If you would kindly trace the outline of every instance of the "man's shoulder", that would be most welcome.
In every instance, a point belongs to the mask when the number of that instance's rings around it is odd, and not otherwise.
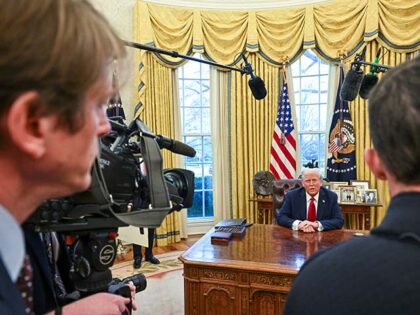
[[[286,195],[288,195],[292,197],[296,197],[298,195],[304,195],[305,191],[304,187],[296,187],[298,188],[293,188],[288,191]]]
[[[356,237],[351,240],[313,255],[302,267],[298,275],[295,279],[287,301],[285,314],[311,314],[306,310],[322,309],[324,314],[355,314],[360,313],[360,308],[363,304],[364,314],[378,313],[385,314],[399,314],[402,309],[411,310],[404,313],[419,314],[420,306],[418,299],[418,292],[414,289],[420,286],[420,272],[418,265],[420,258],[420,253],[416,250],[418,243],[384,235],[371,235],[364,237]],[[317,294],[317,299],[312,299],[315,290]],[[398,290],[395,290],[395,283],[399,284]]]
[[[333,192],[324,187],[321,186],[320,190],[320,194],[324,194],[323,195],[328,197],[331,198],[337,198],[337,197],[336,193]]]

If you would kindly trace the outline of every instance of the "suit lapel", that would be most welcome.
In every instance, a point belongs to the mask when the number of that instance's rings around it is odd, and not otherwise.
[[[300,198],[298,198],[299,202],[299,206],[301,218],[303,218],[303,220],[306,220],[307,218],[307,213],[306,196],[306,192],[304,188],[301,188],[301,191],[299,192],[300,196]]]
[[[45,279],[52,293],[54,291],[53,285],[51,279],[51,272],[48,259],[46,252],[45,246],[38,233],[31,231],[25,231],[25,237],[27,245],[27,250],[31,252],[31,259],[35,259],[34,263],[36,263],[38,267],[38,271],[40,272],[39,276]]]
[[[317,219],[318,221],[322,217],[325,210],[326,204],[326,196],[323,190],[321,189],[320,188],[318,202],[317,215]]]
[[[21,314],[25,315],[26,313],[24,307],[23,300],[20,293],[11,279],[0,257],[0,277],[1,281],[0,286],[0,300],[2,305],[0,305],[0,312],[5,309],[3,304],[10,310],[14,312],[11,314],[17,315]]]

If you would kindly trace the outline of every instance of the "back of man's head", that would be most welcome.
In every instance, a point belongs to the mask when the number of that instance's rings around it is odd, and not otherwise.
[[[420,58],[417,58],[387,72],[372,92],[369,101],[369,120],[372,142],[381,159],[390,173],[394,175],[399,182],[410,184],[416,184],[420,183],[420,77]]]

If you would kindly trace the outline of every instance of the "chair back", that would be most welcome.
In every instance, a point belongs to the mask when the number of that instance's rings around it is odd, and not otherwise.
[[[273,181],[273,210],[275,211],[281,207],[283,203],[285,195],[289,190],[300,187],[302,186],[301,179],[289,179],[285,180],[277,180]]]

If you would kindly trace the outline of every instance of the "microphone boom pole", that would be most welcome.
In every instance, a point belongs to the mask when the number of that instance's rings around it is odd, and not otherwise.
[[[378,72],[385,72],[391,69],[392,69],[392,67],[387,65],[379,64],[372,62],[368,62],[360,60],[356,60],[351,63],[353,63],[359,65],[372,66],[377,68],[378,70]]]
[[[251,74],[248,69],[243,69],[221,64],[215,62],[197,58],[186,55],[181,54],[177,53],[179,52],[166,50],[151,46],[128,41],[124,41],[124,44],[127,46],[139,49],[141,49],[157,53],[170,56],[174,58],[180,58],[194,61],[226,69],[228,70],[237,71],[243,74]]]

